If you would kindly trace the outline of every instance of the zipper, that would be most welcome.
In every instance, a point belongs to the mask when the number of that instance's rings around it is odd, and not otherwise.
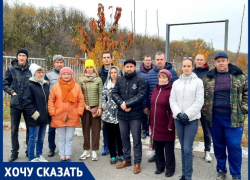
[[[184,95],[186,83],[186,79],[184,82],[183,97],[182,95],[183,99],[182,97],[183,100],[181,101],[184,102]],[[183,111],[183,104],[185,103],[182,103],[182,113]]]
[[[44,95],[45,99],[46,108],[46,112],[48,112],[47,105],[46,101],[47,103],[46,98],[46,96],[43,86],[41,85]]]
[[[156,98],[155,104],[154,115],[154,122],[153,126],[152,139],[154,138],[154,132],[155,126],[155,122],[156,108],[157,110],[156,106],[158,98],[161,92],[162,87],[161,87],[158,94]]]

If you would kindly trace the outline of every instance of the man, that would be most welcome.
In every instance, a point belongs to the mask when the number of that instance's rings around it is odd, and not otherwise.
[[[23,114],[25,122],[25,123],[31,119],[28,118],[31,118],[25,110],[23,104],[23,93],[28,83],[29,79],[32,75],[29,69],[29,64],[27,60],[28,58],[28,51],[25,49],[19,49],[17,53],[17,58],[12,61],[10,66],[8,67],[3,80],[3,90],[10,95],[11,95],[10,105],[11,125],[11,145],[12,143],[11,157],[9,158],[9,162],[11,162],[15,161],[18,157],[19,144],[18,137],[19,126],[21,117],[21,114]],[[26,124],[26,146],[28,143],[29,133],[29,129]],[[26,156],[28,156],[28,153],[26,149]]]
[[[228,57],[225,52],[220,52],[215,55],[214,62],[215,68],[209,71],[204,79],[205,101],[202,111],[205,118],[209,126],[210,132],[213,140],[214,152],[217,162],[217,167],[216,167],[218,174],[216,180],[225,180],[227,171],[226,164],[227,157],[228,157],[230,173],[232,176],[232,180],[237,180],[241,179],[242,150],[241,146],[241,142],[243,131],[243,127],[244,121],[248,113],[248,78],[238,67],[229,63]]]
[[[64,57],[61,55],[54,55],[53,58],[54,64],[54,68],[46,73],[44,79],[48,81],[47,82],[49,85],[50,90],[52,89],[53,85],[55,85],[58,81],[59,76],[60,78],[60,71],[64,66]],[[49,157],[53,157],[54,156],[54,152],[56,147],[55,140],[55,132],[56,128],[52,128],[49,123],[48,140],[48,145],[50,150],[48,154]]]
[[[160,70],[165,69],[169,70],[172,76],[171,82],[173,83],[174,81],[178,79],[177,73],[176,73],[174,69],[172,69],[172,64],[168,62],[166,62],[165,54],[162,52],[157,52],[155,56],[155,67],[151,70],[150,70],[146,76],[146,80],[147,90],[145,98],[143,102],[143,106],[144,110],[143,110],[146,115],[149,115],[149,106],[152,93],[153,90],[158,82],[158,74]],[[148,162],[154,162],[155,160],[155,155],[148,160]]]
[[[112,57],[113,59],[112,53],[108,51],[106,51],[102,53],[101,58],[102,56],[103,65],[99,71],[98,72],[99,75],[102,80],[103,84],[106,82],[107,76],[110,69],[111,65],[114,65],[110,62],[112,62]],[[102,155],[107,155],[109,152],[108,139],[106,130],[105,123],[102,122],[103,126],[102,130],[103,134],[103,143],[104,145]],[[119,72],[122,77],[122,71],[119,71]]]
[[[212,160],[211,155],[210,157],[211,141],[211,136],[206,122],[204,117],[202,113],[201,112],[201,117],[200,119],[203,131],[204,137],[204,144],[205,146],[204,153],[205,151],[204,158],[206,162],[211,162]],[[207,63],[206,62],[205,56],[202,54],[197,54],[195,58],[194,64],[195,62],[195,67],[193,71],[200,79],[203,79],[205,77],[209,70],[209,67]]]
[[[152,68],[156,67],[152,63],[151,56],[145,55],[143,61],[140,66],[136,71],[137,74],[143,76],[145,79],[147,74]],[[147,135],[148,137],[149,135],[149,131],[148,116],[145,114],[143,114],[142,123],[143,129],[142,127],[143,132],[141,136],[142,139],[145,139]]]
[[[141,172],[140,166],[142,158],[142,153],[141,132],[141,128],[142,106],[142,102],[144,98],[146,92],[146,88],[145,81],[143,77],[136,74],[136,63],[133,59],[129,59],[124,62],[125,76],[119,77],[112,92],[112,98],[118,106],[118,112],[117,117],[118,117],[121,136],[122,140],[124,155],[124,160],[121,164],[117,165],[117,169],[123,168],[127,166],[131,166],[131,151],[130,134],[130,130],[133,138],[134,158],[134,163],[135,165],[133,173],[137,174]]]

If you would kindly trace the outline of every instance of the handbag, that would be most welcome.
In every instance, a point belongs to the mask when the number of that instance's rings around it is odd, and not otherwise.
[[[90,110],[91,113],[93,118],[96,117],[98,117],[102,115],[98,113],[99,106],[94,106],[96,107],[92,107]],[[86,95],[87,99],[89,105],[89,101],[87,88],[86,81],[85,83],[85,87],[87,94],[86,92],[87,97]]]

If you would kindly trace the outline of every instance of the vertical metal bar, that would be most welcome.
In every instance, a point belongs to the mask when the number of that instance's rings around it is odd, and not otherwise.
[[[227,52],[228,46],[228,27],[229,21],[227,18],[225,21],[225,33],[224,46],[224,51]]]
[[[169,62],[169,40],[170,28],[169,24],[166,24],[166,44],[165,51],[166,61]]]

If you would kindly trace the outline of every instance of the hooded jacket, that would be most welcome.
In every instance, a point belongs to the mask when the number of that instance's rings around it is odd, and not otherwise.
[[[36,126],[45,125],[50,122],[49,121],[50,117],[49,118],[48,107],[49,87],[46,81],[44,79],[41,84],[36,81],[33,77],[30,77],[29,80],[28,85],[23,95],[23,102],[24,108],[29,115],[31,116],[36,112],[34,111],[38,111],[40,115],[36,120],[32,118],[28,118],[28,120],[26,122],[27,126],[32,126],[32,127]]]
[[[146,80],[146,75],[147,75],[144,65],[144,63],[141,63],[140,67],[136,69],[136,72],[137,74],[143,76]],[[152,69],[156,66],[152,63],[151,66]]]
[[[62,100],[62,90],[59,83],[56,83],[52,88],[49,96],[48,107],[49,113],[51,117],[52,115],[51,123],[51,127],[56,128],[67,126],[73,127],[80,126],[80,121],[79,116],[83,116],[84,108],[85,104],[83,95],[81,89],[81,87],[76,83],[72,90],[71,90],[74,95],[75,99],[75,103],[69,102],[65,102],[65,104]],[[67,121],[66,120],[66,116],[67,118],[68,116]]]
[[[243,126],[243,125],[248,113],[248,76],[244,74],[243,73],[238,67],[229,63],[228,65],[230,76],[231,82],[230,95],[231,117],[231,127],[238,127]],[[218,73],[216,68],[215,68],[208,72],[207,76],[203,79],[205,92],[205,102],[202,111],[207,122],[211,127],[212,125],[212,111],[213,107],[214,95],[215,81],[217,73]]]
[[[158,76],[159,70],[156,66],[151,70],[150,70],[146,76],[146,78],[147,92],[145,98],[143,102],[143,107],[146,108],[150,108],[150,101],[153,89],[155,88],[157,83],[158,83]],[[172,76],[171,82],[173,83],[174,81],[178,79],[177,73],[176,73],[174,69],[172,69],[172,64],[168,62],[166,62],[164,69],[166,69],[170,71]]]
[[[176,119],[178,114],[181,113],[186,113],[189,118],[189,122],[200,118],[201,116],[201,109],[204,103],[204,91],[202,79],[198,78],[196,74],[192,72],[188,77],[183,74],[180,77],[180,79],[176,80],[173,84],[170,97],[170,106],[172,110],[173,114],[173,118],[175,118]]]
[[[8,67],[3,80],[3,90],[10,95],[11,95],[10,106],[12,108],[23,109],[23,94],[28,84],[29,80],[29,79],[32,75],[29,69],[29,63],[27,60],[24,68],[18,65],[18,60],[16,59],[12,61],[10,66]],[[14,93],[15,91],[17,95],[12,96],[13,91]]]
[[[117,116],[118,108],[118,107],[114,101],[113,102],[112,95],[112,89],[114,88],[114,84],[112,84],[110,72],[109,70],[108,74],[106,82],[105,82],[103,87],[101,99],[102,103],[103,112],[101,118],[104,121],[110,123],[117,124],[118,122]],[[112,69],[112,67],[116,68],[116,69],[118,73],[118,77],[122,77],[121,76],[119,72],[119,68],[115,66],[111,66]]]
[[[100,77],[102,79],[103,85],[105,83],[107,79],[108,73],[107,74],[104,70],[104,66],[103,64],[101,68],[98,72],[98,73]],[[118,74],[121,76],[123,76],[123,74],[121,70],[119,69],[118,73],[119,72]],[[111,65],[112,66],[113,66],[112,62]]]
[[[150,112],[150,124],[152,131],[152,139],[158,141],[175,141],[175,133],[174,120],[172,116],[172,112],[170,107],[169,100],[171,89],[173,84],[169,82],[167,85],[161,85],[157,84],[155,88],[153,90],[151,99],[150,104],[151,105]],[[173,129],[170,132],[169,129]]]
[[[129,75],[129,76],[125,74],[125,76],[119,77],[112,91],[112,98],[117,105],[118,107],[118,119],[121,120],[137,120],[141,118],[143,112],[142,109],[142,102],[144,98],[146,91],[146,87],[144,78],[141,76],[137,75],[135,71],[133,73]],[[132,109],[128,112],[124,111],[120,106],[123,102],[124,101],[125,101],[126,107]]]

